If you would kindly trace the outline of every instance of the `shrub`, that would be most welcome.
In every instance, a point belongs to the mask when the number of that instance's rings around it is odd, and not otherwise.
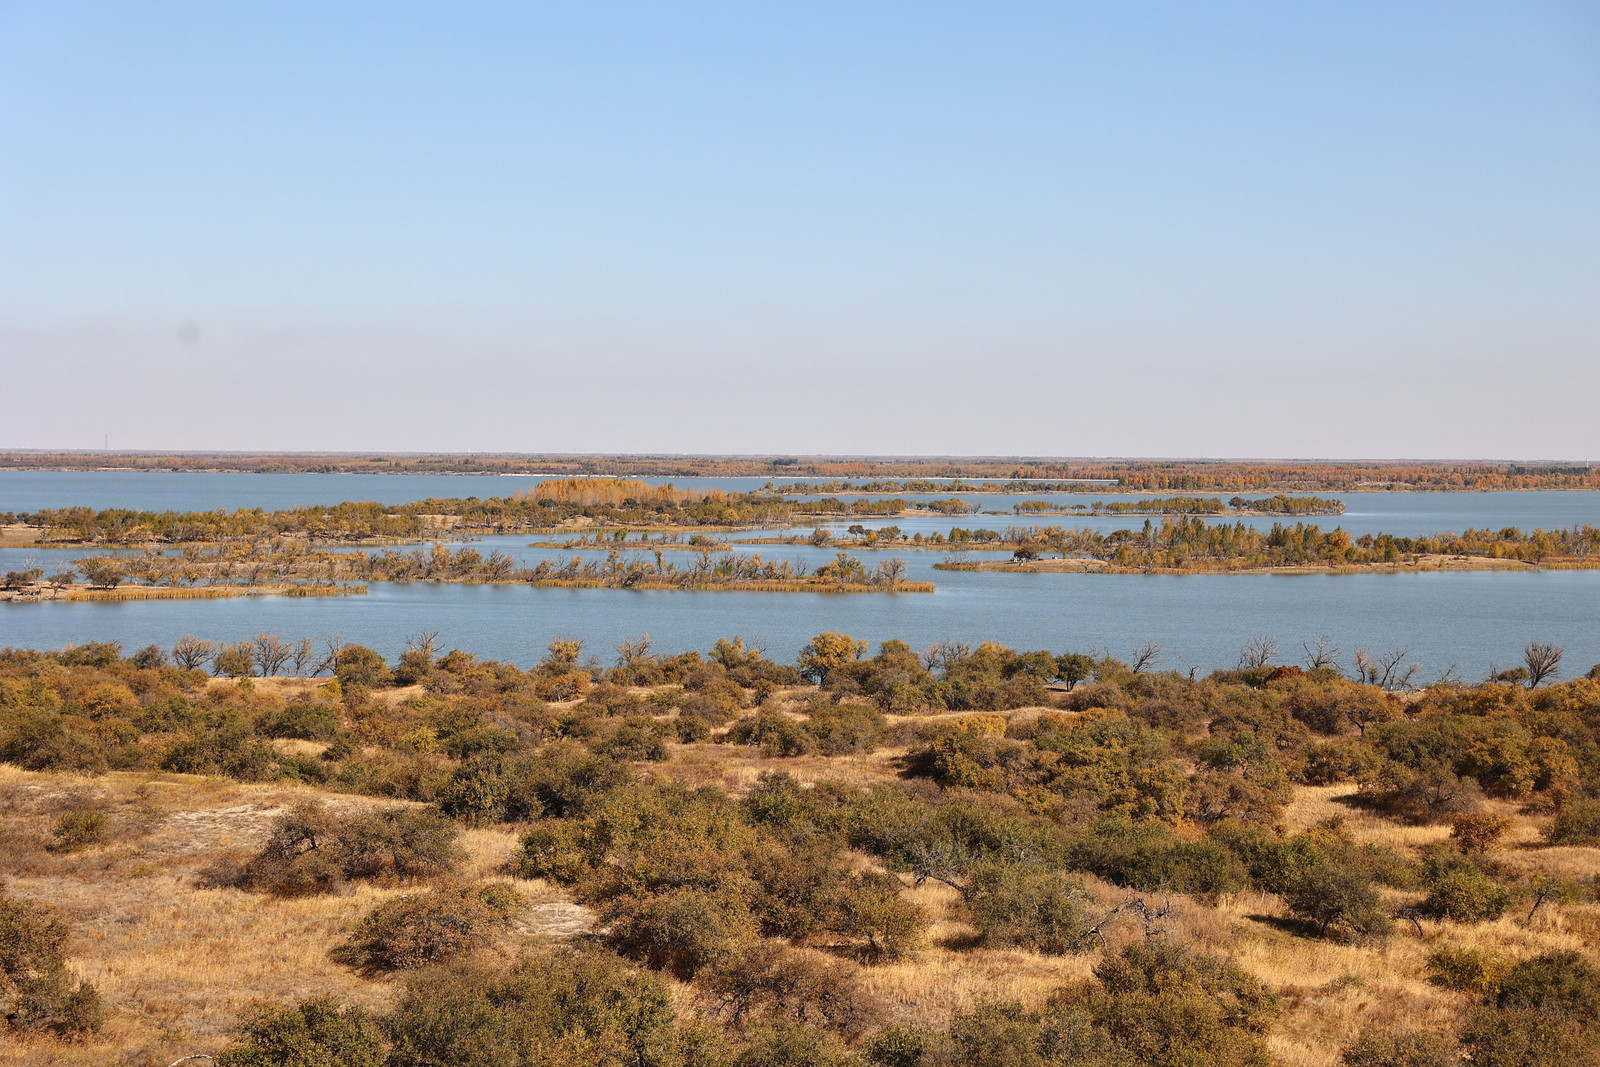
[[[781,1024],[755,1038],[734,1061],[734,1067],[857,1067],[859,1060],[837,1039],[825,1033],[794,1025]]]
[[[1094,972],[1098,981],[1068,986],[1052,996],[1041,1011],[1026,1011],[1018,1005],[990,1004],[955,1016],[946,1035],[931,1042],[922,1062],[938,1067],[1043,1067],[1061,1062],[1101,1067],[1264,1067],[1272,1061],[1259,1036],[1277,1010],[1277,1000],[1265,987],[1229,963],[1167,944],[1132,944],[1117,956],[1104,959]]]
[[[586,1067],[682,1067],[717,1062],[715,1042],[689,1028],[678,1026],[671,993],[659,979],[626,969],[614,956],[596,950],[566,949],[535,954],[502,971],[457,965],[419,972],[408,984],[388,1024],[393,1045],[387,1067],[545,1067],[575,1065]]]
[[[224,721],[212,724],[198,724],[177,736],[160,755],[159,764],[162,769],[179,773],[219,775],[243,781],[260,781],[270,778],[272,765],[276,762],[276,754],[271,747],[252,735],[242,723],[235,721]]]
[[[456,770],[443,790],[438,802],[441,811],[448,816],[474,823],[533,820],[546,811],[540,785],[548,785],[547,767],[537,756],[508,759],[495,754],[477,757]]]
[[[1367,875],[1362,871],[1330,862],[1314,863],[1293,877],[1283,893],[1285,902],[1292,914],[1316,925],[1321,936],[1326,937],[1331,932],[1341,927],[1357,937],[1386,936],[1392,929],[1392,923]]]
[[[924,1028],[895,1026],[883,1028],[865,1042],[863,1049],[867,1062],[875,1067],[921,1067],[925,1055],[937,1039],[932,1032]]]
[[[877,745],[886,725],[883,715],[873,707],[849,704],[833,704],[818,709],[810,715],[805,725],[807,732],[812,735],[819,751],[829,756],[871,752]]]
[[[1574,950],[1542,954],[1521,962],[1513,967],[1502,982],[1495,1006],[1503,1009],[1528,1009],[1553,1011],[1583,1019],[1600,1019],[1600,968]]]
[[[60,814],[53,828],[53,840],[49,846],[52,851],[68,853],[105,843],[111,837],[111,821],[104,812],[92,807],[76,806]]]
[[[1076,869],[1088,871],[1117,884],[1142,889],[1158,889],[1167,884],[1170,877],[1170,859],[1179,842],[1175,834],[1164,824],[1157,822],[1137,822],[1121,818],[1105,818],[1094,823],[1085,834],[1072,844],[1069,854],[1069,865]]]
[[[645,761],[657,762],[665,760],[668,754],[662,732],[652,720],[640,717],[627,719],[603,742],[595,747],[597,752],[618,762]]]
[[[792,757],[806,754],[815,750],[816,740],[803,723],[776,711],[765,709],[741,719],[730,728],[725,736],[728,743],[759,745],[767,757]]]
[[[710,737],[712,729],[711,724],[698,714],[681,711],[674,721],[674,728],[677,739],[680,743],[691,744],[705,741]]]
[[[1475,1014],[1462,1033],[1463,1042],[1471,1051],[1472,1062],[1483,1067],[1541,1067],[1546,1064],[1594,1062],[1600,1050],[1600,1029],[1593,1022],[1600,1014],[1600,969],[1576,952],[1547,953],[1519,963],[1503,978],[1497,997]]]
[[[337,814],[313,802],[296,805],[276,820],[265,847],[245,865],[239,880],[245,887],[282,896],[299,896],[331,891],[349,879],[414,878],[445,874],[460,857],[457,827],[436,813],[425,809],[379,809]]]
[[[269,737],[278,738],[291,738],[312,741],[328,741],[333,739],[340,729],[340,721],[337,709],[329,705],[302,701],[290,704],[274,712],[264,715],[257,723],[257,731]]]
[[[1458,813],[1477,811],[1481,803],[1481,791],[1474,779],[1459,777],[1449,764],[1439,759],[1422,759],[1416,767],[1391,759],[1364,775],[1361,783],[1362,795],[1379,809],[1407,821],[1418,823],[1436,822]]]
[[[1357,780],[1375,771],[1380,757],[1368,746],[1352,740],[1315,741],[1300,751],[1299,780],[1310,785],[1328,785]]]
[[[93,1032],[100,1027],[104,1012],[97,989],[86,981],[74,981],[66,969],[63,948],[68,935],[67,927],[52,909],[17,899],[0,882],[0,1027],[19,1033],[46,1033],[66,1037]]]
[[[1557,814],[1546,833],[1546,841],[1551,845],[1574,846],[1591,846],[1600,845],[1600,800],[1578,800],[1565,805]]]
[[[624,896],[610,900],[602,910],[602,918],[611,929],[610,941],[621,953],[644,961],[648,966],[687,979],[706,967],[722,965],[755,940],[759,929],[745,901],[733,893],[699,888],[682,888],[659,893]]]
[[[352,686],[379,688],[392,684],[393,677],[383,656],[374,650],[364,646],[352,644],[343,646],[337,654],[334,674],[341,687],[347,690]]]
[[[348,939],[335,950],[336,959],[369,975],[389,971],[416,968],[449,960],[486,944],[494,934],[508,926],[519,900],[517,893],[502,883],[473,887],[454,887],[398,897],[381,903],[360,920]]]
[[[1464,852],[1488,853],[1513,826],[1513,820],[1489,811],[1478,812],[1458,814],[1452,821],[1451,837]]]
[[[508,864],[509,871],[519,877],[548,879],[564,885],[574,885],[590,872],[599,857],[591,852],[580,828],[564,820],[548,819],[537,824],[524,835],[521,848]]]
[[[1428,980],[1433,984],[1452,991],[1469,993],[1481,998],[1491,999],[1498,995],[1503,980],[1515,965],[1515,960],[1502,954],[1485,950],[1444,946],[1431,953],[1427,961]]]
[[[785,1022],[822,1027],[849,1035],[858,1035],[869,1022],[870,998],[855,980],[854,969],[815,952],[802,952],[765,941],[703,973],[698,983],[715,994],[721,1015],[741,1031],[754,1021]]]
[[[1424,1032],[1392,1033],[1369,1028],[1341,1053],[1341,1063],[1346,1067],[1454,1067],[1461,1063],[1461,1055],[1454,1042],[1441,1035]]]
[[[1022,947],[1053,955],[1082,951],[1089,946],[1085,942],[1088,925],[1090,900],[1081,880],[1034,864],[987,868],[977,875],[967,907],[984,943],[1000,947]]]
[[[525,769],[519,768],[526,777],[522,787],[540,804],[544,813],[554,817],[565,818],[583,814],[613,790],[624,784],[630,776],[626,767],[575,742],[565,741],[543,746]]]
[[[242,1038],[216,1055],[218,1067],[382,1067],[387,1051],[378,1024],[359,1007],[342,1008],[328,998],[312,998],[290,1008],[265,1008],[247,1017]]]
[[[825,921],[829,930],[860,941],[860,955],[872,962],[900,959],[910,954],[920,943],[929,921],[922,908],[900,896],[901,883],[895,876],[881,872],[863,872],[840,885]]]
[[[1423,877],[1428,893],[1420,908],[1429,915],[1466,923],[1489,921],[1499,918],[1510,905],[1512,897],[1508,890],[1463,857],[1438,850],[1424,859]]]

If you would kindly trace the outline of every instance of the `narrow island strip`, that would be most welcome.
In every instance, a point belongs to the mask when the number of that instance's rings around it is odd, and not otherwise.
[[[1243,525],[1168,518],[1158,525],[1147,520],[1142,530],[1101,531],[1047,527],[1009,534],[1013,540],[972,543],[970,547],[984,552],[1011,551],[1011,559],[972,560],[964,542],[933,569],[1017,573],[1076,573],[1169,574],[1330,573],[1334,574],[1465,570],[1600,569],[1600,528],[1585,524],[1558,531],[1476,530],[1417,538],[1366,534],[1353,539],[1344,529],[1324,530],[1314,524],[1275,524],[1266,532]]]
[[[106,555],[86,558],[48,574],[40,567],[6,573],[0,587],[0,601],[19,602],[218,598],[238,596],[333,596],[365,594],[368,583],[419,581],[462,584],[519,584],[543,587],[794,593],[930,593],[936,590],[932,582],[906,580],[906,563],[895,556],[870,567],[844,551],[814,568],[796,560],[764,560],[759,554],[703,551],[681,565],[657,551],[651,559],[612,551],[603,559],[545,559],[530,567],[497,550],[486,556],[471,546],[434,545],[428,550],[367,552],[315,550],[301,541],[287,539],[271,544],[240,543],[207,548],[190,544],[171,556],[156,548],[137,555]]]

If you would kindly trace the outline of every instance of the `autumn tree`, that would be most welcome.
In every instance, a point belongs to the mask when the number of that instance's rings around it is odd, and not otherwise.
[[[824,686],[829,678],[836,670],[858,661],[867,650],[868,642],[835,632],[824,632],[816,635],[801,649],[798,658],[798,665],[805,678]]]

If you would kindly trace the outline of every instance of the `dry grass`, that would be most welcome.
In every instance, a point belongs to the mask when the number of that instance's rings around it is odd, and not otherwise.
[[[1355,785],[1347,783],[1322,787],[1296,787],[1293,799],[1286,809],[1283,820],[1287,830],[1300,831],[1331,818],[1342,818],[1345,829],[1358,844],[1373,844],[1404,848],[1423,847],[1449,839],[1449,825],[1401,825],[1352,802],[1358,790]]]
[[[47,1042],[0,1045],[0,1065],[168,1064],[182,1054],[217,1051],[252,1004],[324,995],[382,1010],[398,988],[393,979],[364,979],[328,959],[327,951],[375,903],[403,888],[361,886],[344,895],[282,901],[206,885],[204,873],[218,861],[237,860],[256,848],[274,816],[294,801],[315,795],[334,805],[368,805],[379,801],[324,794],[293,784],[252,785],[173,774],[41,775],[0,765],[0,873],[18,896],[59,905],[73,926],[71,966],[99,987],[110,1011],[107,1028],[91,1042],[65,1046]],[[1300,937],[1284,924],[1282,904],[1270,895],[1251,893],[1206,904],[1175,896],[1154,925],[1164,937],[1229,956],[1281,994],[1284,1007],[1267,1040],[1284,1067],[1336,1067],[1340,1050],[1366,1025],[1450,1030],[1471,1006],[1467,997],[1428,984],[1425,959],[1441,945],[1487,949],[1520,958],[1555,949],[1600,950],[1600,905],[1546,906],[1530,924],[1521,905],[1501,921],[1474,926],[1426,923],[1421,936],[1407,926],[1383,943],[1343,944]],[[932,919],[926,944],[908,960],[863,969],[861,982],[894,1022],[936,1026],[986,1000],[1040,1001],[1063,984],[1088,979],[1102,952],[1059,957],[980,946],[954,889],[932,881],[905,891]],[[895,779],[896,748],[853,757],[770,759],[751,749],[720,745],[677,746],[662,771],[687,782],[745,794],[764,771],[784,770],[804,781],[833,780],[863,787]],[[1284,821],[1295,830],[1339,814],[1355,839],[1411,851],[1447,839],[1447,827],[1402,827],[1349,803],[1350,786],[1298,789]],[[590,934],[595,917],[557,887],[540,881],[511,880],[529,903],[500,948],[509,954],[536,940]],[[1600,869],[1600,848],[1537,848],[1540,821],[1495,804],[1517,821],[1496,861],[1521,876],[1541,872],[1586,879]],[[118,832],[110,844],[69,855],[48,851],[51,824],[63,809],[86,803],[107,812]],[[489,827],[465,831],[462,878],[499,880],[520,836],[514,829]],[[1109,952],[1147,932],[1130,912],[1107,930]],[[1090,877],[1086,882],[1099,907],[1109,909],[1132,894]],[[320,683],[308,680],[258,679],[255,684],[285,698]],[[695,994],[673,983],[686,1004]]]
[[[737,798],[747,795],[765,772],[786,772],[805,784],[827,779],[857,789],[899,780],[899,771],[896,762],[905,752],[901,748],[881,748],[871,753],[843,756],[810,755],[795,757],[767,757],[755,746],[707,744],[672,745],[673,760],[657,766],[660,771],[692,785],[716,785]]]

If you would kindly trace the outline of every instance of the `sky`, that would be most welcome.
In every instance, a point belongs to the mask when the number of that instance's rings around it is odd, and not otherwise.
[[[0,448],[910,454],[1600,460],[1600,8],[1586,2],[875,3],[140,3],[0,2]]]

